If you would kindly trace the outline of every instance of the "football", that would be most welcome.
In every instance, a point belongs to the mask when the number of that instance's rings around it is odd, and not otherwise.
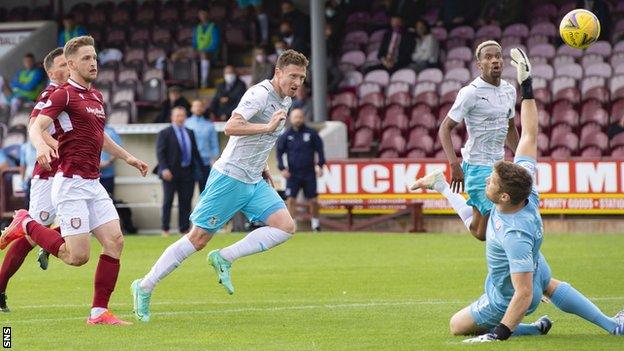
[[[560,35],[563,41],[568,45],[574,48],[581,49],[587,48],[598,39],[601,30],[598,18],[590,11],[583,9],[575,9],[566,14],[561,21],[559,29]]]

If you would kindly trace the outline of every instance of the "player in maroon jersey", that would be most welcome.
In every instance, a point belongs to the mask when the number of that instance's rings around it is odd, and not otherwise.
[[[49,226],[54,222],[56,211],[52,203],[51,196],[52,181],[59,160],[55,158],[51,165],[52,170],[48,171],[36,164],[32,174],[29,213],[32,218],[44,226]],[[69,72],[62,48],[55,48],[44,58],[44,68],[50,80],[50,84],[46,88],[39,96],[36,104],[31,113],[29,124],[33,122],[51,94],[67,81]],[[25,258],[35,245],[28,237],[22,237],[13,243],[8,250],[0,268],[0,312],[10,312],[6,302],[6,290],[9,280],[22,264]],[[47,144],[56,149],[58,148],[57,135],[58,129],[52,126],[45,135]],[[40,250],[38,260],[42,269],[47,269],[48,253]],[[6,246],[0,241],[0,248],[4,249]]]
[[[116,210],[107,192],[99,182],[99,162],[102,149],[138,169],[144,177],[147,172],[147,165],[133,156],[114,142],[103,132],[106,118],[101,93],[90,86],[97,76],[97,58],[93,39],[89,36],[82,36],[69,40],[63,49],[70,72],[68,82],[52,94],[29,130],[29,135],[37,151],[37,160],[44,169],[51,170],[50,164],[56,155],[55,150],[46,143],[43,136],[44,131],[56,120],[62,131],[59,141],[58,153],[60,163],[52,185],[52,199],[55,204],[61,227],[60,233],[35,222],[24,209],[17,212],[12,222],[2,236],[8,241],[27,235],[37,244],[66,263],[75,266],[82,266],[88,261],[90,252],[90,231],[103,246],[95,275],[95,289],[91,312],[87,324],[127,325],[131,323],[120,320],[108,310],[108,302],[115,287],[120,267],[119,261],[123,246],[123,238]]]

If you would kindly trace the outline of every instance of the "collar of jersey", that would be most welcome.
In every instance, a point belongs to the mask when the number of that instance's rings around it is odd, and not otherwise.
[[[76,82],[70,78],[69,78],[67,82],[71,85],[76,88],[84,91],[88,91],[90,89],[88,89]]]
[[[481,76],[477,76],[475,84],[476,82],[477,87],[482,88],[492,88],[497,89],[502,87],[504,83],[504,81],[502,78],[499,86],[496,86],[489,83],[482,79]]]

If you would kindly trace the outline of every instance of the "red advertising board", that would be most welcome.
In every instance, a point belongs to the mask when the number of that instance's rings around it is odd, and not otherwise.
[[[444,169],[448,180],[450,173],[448,164],[441,160],[391,160],[375,159],[361,160],[354,159],[329,162],[323,176],[318,181],[319,200],[325,208],[348,203],[364,213],[379,213],[390,212],[411,202],[423,202],[424,213],[435,214],[453,213],[449,204],[441,195],[434,191],[425,191],[409,192],[408,188],[414,179],[439,168]],[[537,184],[540,194],[542,214],[624,214],[624,160],[596,160],[580,159],[569,161],[538,161]]]

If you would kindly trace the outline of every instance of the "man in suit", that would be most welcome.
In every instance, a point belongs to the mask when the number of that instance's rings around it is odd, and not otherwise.
[[[390,20],[391,28],[385,33],[380,47],[378,53],[378,59],[381,60],[382,65],[374,68],[386,69],[391,73],[405,67],[411,62],[411,55],[414,50],[415,44],[415,39],[412,33],[404,29],[402,18],[395,14]]]
[[[160,131],[157,138],[157,144],[158,174],[163,183],[162,232],[163,236],[169,236],[170,216],[174,193],[178,193],[179,219],[179,233],[187,233],[190,227],[189,218],[194,188],[194,167],[201,161],[194,134],[191,130],[183,127],[187,116],[186,111],[183,107],[178,106],[171,109],[171,126]]]
[[[224,69],[224,82],[219,84],[215,95],[212,100],[210,108],[213,114],[213,119],[224,121],[230,118],[232,112],[239,102],[246,90],[246,86],[244,82],[238,78],[232,65],[227,65]]]

